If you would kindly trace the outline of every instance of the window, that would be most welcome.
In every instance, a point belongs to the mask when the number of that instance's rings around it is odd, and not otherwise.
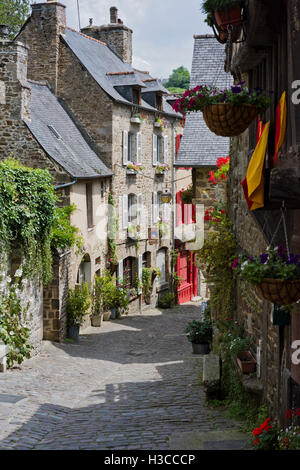
[[[128,220],[129,224],[136,224],[137,218],[137,198],[135,194],[129,194],[128,197]]]
[[[129,257],[123,260],[123,277],[124,283],[127,289],[130,289],[135,287],[136,286],[137,266],[137,262],[136,258],[132,257]]]
[[[156,166],[158,162],[159,163],[166,163],[167,165],[169,158],[169,144],[168,137],[167,135],[161,136],[162,135],[153,134],[153,165]]]
[[[100,192],[101,198],[103,198],[105,194],[105,185],[104,181],[101,181],[100,188]]]
[[[136,88],[133,88],[132,93],[132,101],[134,104],[139,105],[141,104],[141,93],[140,89]]]
[[[157,136],[157,162],[162,163],[164,162],[163,149],[162,137],[161,136]]]
[[[162,110],[162,106],[163,100],[162,95],[161,95],[157,93],[156,96],[156,107],[158,110]]]
[[[127,160],[128,162],[132,162],[134,161],[133,157],[134,153],[133,144],[133,135],[132,133],[128,133],[128,151]]]
[[[93,187],[92,183],[88,183],[87,185],[86,183],[86,198],[87,218],[87,224],[88,228],[94,227],[93,226],[93,204],[92,191]]]
[[[161,277],[158,278],[158,283],[161,284],[165,283],[167,280],[167,250],[165,249],[161,249],[157,252],[156,259],[156,267],[160,269],[161,273]]]

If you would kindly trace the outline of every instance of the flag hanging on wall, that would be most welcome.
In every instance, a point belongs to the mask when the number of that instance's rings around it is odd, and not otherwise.
[[[246,177],[241,183],[243,188],[248,207],[250,210],[254,210],[260,208],[264,206],[264,170],[265,158],[269,134],[270,122],[268,122],[264,127],[259,140],[256,147],[249,164]]]
[[[278,104],[276,111],[276,125],[275,142],[275,146],[274,165],[276,166],[278,158],[278,153],[285,140],[287,120],[287,109],[286,96],[286,92],[284,91]]]

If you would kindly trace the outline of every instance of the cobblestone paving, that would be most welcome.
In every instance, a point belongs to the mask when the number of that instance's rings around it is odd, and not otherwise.
[[[198,381],[202,368],[202,357],[193,355],[184,333],[186,322],[199,317],[199,305],[188,304],[168,311],[149,310],[141,315],[132,316],[109,322],[103,322],[101,328],[89,328],[83,332],[79,344],[58,344],[45,342],[42,355],[28,360],[20,367],[0,375],[0,449],[156,449],[160,450],[167,449],[170,435],[175,432],[201,432],[236,428],[237,424],[218,411],[207,409],[204,404],[204,392]]]

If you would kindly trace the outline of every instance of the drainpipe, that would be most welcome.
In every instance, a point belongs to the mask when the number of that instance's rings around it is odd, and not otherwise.
[[[71,183],[66,183],[61,185],[55,186],[54,189],[56,190],[72,186],[73,185],[76,183],[77,183],[77,178],[75,178],[74,181],[70,182]]]
[[[172,121],[172,210],[172,250],[175,250],[175,233],[176,211],[176,204],[175,183],[175,166],[174,168],[176,153],[175,132],[174,125],[174,121]],[[171,271],[174,275],[175,268],[173,259],[173,255],[171,258]]]

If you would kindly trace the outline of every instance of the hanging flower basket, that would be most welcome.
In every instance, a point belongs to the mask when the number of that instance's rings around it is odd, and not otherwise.
[[[300,299],[300,280],[292,280],[290,281],[277,279],[265,278],[256,286],[259,294],[264,298],[270,302],[279,305],[285,305],[292,304],[296,302]]]
[[[232,137],[242,134],[256,117],[258,113],[257,109],[255,106],[247,104],[236,105],[226,104],[213,104],[203,108],[203,117],[207,125],[212,132],[219,136]]]
[[[220,89],[214,86],[203,85],[199,85],[192,89],[185,92],[173,105],[174,110],[183,114],[193,112],[202,111],[205,122],[211,131],[217,135],[227,137],[238,136],[246,130],[258,114],[262,114],[271,104],[271,96],[272,92],[265,92],[260,86],[250,91],[245,85],[245,81],[226,89]]]

